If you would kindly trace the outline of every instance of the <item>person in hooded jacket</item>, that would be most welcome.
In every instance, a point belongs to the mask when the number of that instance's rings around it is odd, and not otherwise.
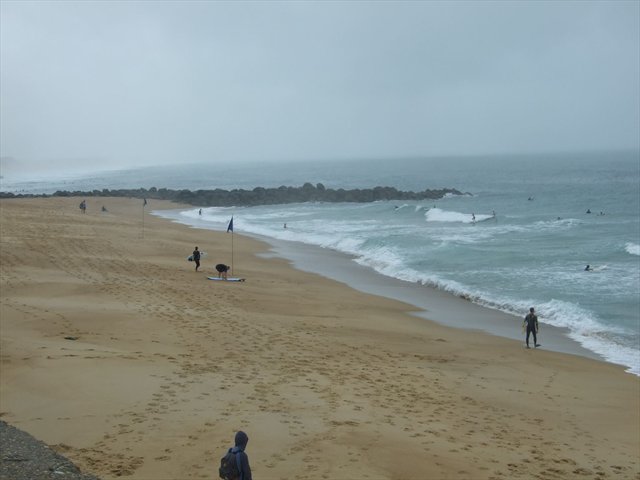
[[[249,439],[246,433],[242,431],[238,431],[235,436],[235,446],[229,450],[235,454],[238,467],[240,474],[240,480],[252,480],[251,468],[250,468],[248,456],[245,452],[245,449]]]

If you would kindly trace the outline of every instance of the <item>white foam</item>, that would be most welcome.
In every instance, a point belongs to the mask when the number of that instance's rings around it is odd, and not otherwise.
[[[640,256],[640,245],[633,243],[629,242],[625,244],[625,248],[626,252],[632,255]]]
[[[460,212],[443,210],[439,208],[432,208],[425,213],[425,218],[427,222],[444,222],[467,223],[479,222],[493,218],[493,215],[481,214],[475,215],[475,219],[473,213],[462,213]]]

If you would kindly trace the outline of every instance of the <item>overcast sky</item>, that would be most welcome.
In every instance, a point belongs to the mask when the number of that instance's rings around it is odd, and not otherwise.
[[[118,166],[267,159],[306,160],[349,158],[640,148],[640,1],[630,1],[368,2],[321,2],[23,1],[1,0],[0,145],[5,168],[11,164],[28,168],[84,162]]]

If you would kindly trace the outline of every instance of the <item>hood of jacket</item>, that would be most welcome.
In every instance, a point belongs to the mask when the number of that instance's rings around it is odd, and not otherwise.
[[[246,433],[242,431],[238,431],[235,436],[235,446],[238,447],[243,451],[247,444],[249,439]]]

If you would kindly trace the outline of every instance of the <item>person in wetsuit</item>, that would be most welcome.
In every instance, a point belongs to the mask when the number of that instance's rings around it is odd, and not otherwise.
[[[195,271],[197,272],[200,266],[200,262],[201,254],[196,245],[195,249],[192,254],[193,261],[195,262]]]
[[[529,313],[525,316],[523,325],[526,326],[526,347],[530,348],[529,344],[529,340],[530,334],[533,334],[534,347],[538,347],[537,339],[538,325],[538,319],[536,315],[533,307],[531,307]]]

